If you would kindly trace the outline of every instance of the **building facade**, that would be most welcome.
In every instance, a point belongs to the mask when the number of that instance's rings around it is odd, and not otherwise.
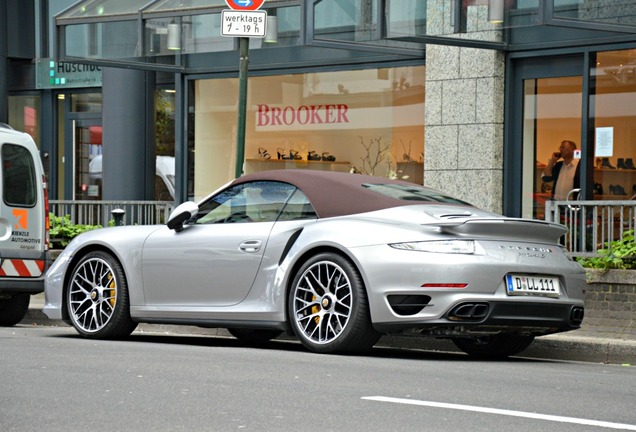
[[[484,208],[512,216],[543,218],[544,202],[552,197],[552,184],[543,182],[540,175],[563,139],[575,142],[581,181],[577,188],[582,199],[628,199],[636,194],[635,114],[630,112],[636,104],[636,0],[266,0],[261,9],[267,12],[266,37],[248,39],[249,50],[241,51],[246,38],[222,36],[224,0],[82,0],[9,0],[0,14],[8,21],[0,50],[0,69],[6,69],[7,82],[0,86],[0,119],[34,135],[41,149],[54,199],[199,199],[239,174],[283,167],[359,172],[400,178],[439,189]],[[239,71],[246,62],[249,73],[242,78]]]

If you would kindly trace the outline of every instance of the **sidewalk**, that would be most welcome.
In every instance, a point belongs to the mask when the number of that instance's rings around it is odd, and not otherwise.
[[[540,337],[536,339],[530,347],[523,352],[520,356],[529,358],[551,360],[563,360],[615,364],[626,366],[636,367],[636,334],[624,329],[604,327],[586,327],[585,322],[580,330]],[[460,352],[451,341],[405,336],[384,336],[376,346],[386,347],[449,352]],[[193,326],[144,324],[139,325],[136,332],[151,333],[214,336],[232,337],[225,329],[212,329]],[[41,310],[44,305],[44,294],[32,296],[29,311],[22,324],[26,324],[54,326],[67,326],[62,322],[48,319]]]

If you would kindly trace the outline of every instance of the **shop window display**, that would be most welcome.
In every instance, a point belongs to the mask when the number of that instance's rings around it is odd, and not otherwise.
[[[590,97],[591,112],[595,113],[591,123],[594,128],[594,199],[607,199],[618,200],[631,199],[636,196],[636,168],[634,164],[636,157],[636,72],[636,50],[623,50],[597,53],[596,64],[591,73],[595,87]]]
[[[424,135],[424,65],[408,67],[250,77],[248,90],[244,172],[249,173],[273,169],[296,168],[364,173],[405,179],[419,184],[423,182]],[[234,177],[234,163],[236,155],[236,139],[238,80],[233,78],[198,80],[194,82],[194,135],[192,152],[194,173],[192,189],[195,197],[202,197],[216,187]]]
[[[544,219],[545,200],[552,199],[554,183],[550,181],[543,181],[547,166],[563,141],[572,141],[576,144],[575,164],[587,163],[587,157],[592,157],[593,175],[592,188],[585,197],[575,192],[569,195],[569,199],[628,200],[636,197],[636,122],[636,50],[598,52],[590,73],[589,103],[591,116],[589,123],[592,128],[588,144],[593,150],[588,156],[581,151],[581,125],[583,93],[583,76],[578,76],[532,79],[524,81],[524,127],[523,140],[524,150],[523,191],[533,191],[531,196],[523,194],[523,216]],[[577,184],[572,187],[578,190],[583,185]]]

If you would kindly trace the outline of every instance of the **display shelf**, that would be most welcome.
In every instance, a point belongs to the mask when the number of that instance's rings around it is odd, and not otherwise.
[[[603,168],[594,168],[595,173],[596,172],[611,173],[636,173],[636,169],[621,169],[615,168],[617,169]]]
[[[311,161],[304,159],[267,159],[258,158],[254,159],[246,159],[246,162],[269,163],[283,163],[306,164],[315,164],[322,165],[326,164],[333,165],[350,165],[352,164],[348,161]]]
[[[410,181],[417,184],[423,184],[423,172],[424,166],[423,162],[409,161],[411,162],[397,162],[397,170],[402,172],[397,175],[401,175],[404,180],[404,176],[407,176],[406,180]]]
[[[304,169],[326,171],[345,172],[349,172],[351,168],[350,162],[346,161],[314,161],[290,159],[258,159],[246,159],[245,168],[246,173],[252,173],[271,170],[290,169]]]

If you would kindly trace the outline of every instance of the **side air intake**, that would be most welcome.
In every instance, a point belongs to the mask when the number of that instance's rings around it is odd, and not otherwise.
[[[420,312],[429,304],[431,297],[426,295],[389,295],[387,298],[391,308],[397,315],[407,316],[414,315]]]

